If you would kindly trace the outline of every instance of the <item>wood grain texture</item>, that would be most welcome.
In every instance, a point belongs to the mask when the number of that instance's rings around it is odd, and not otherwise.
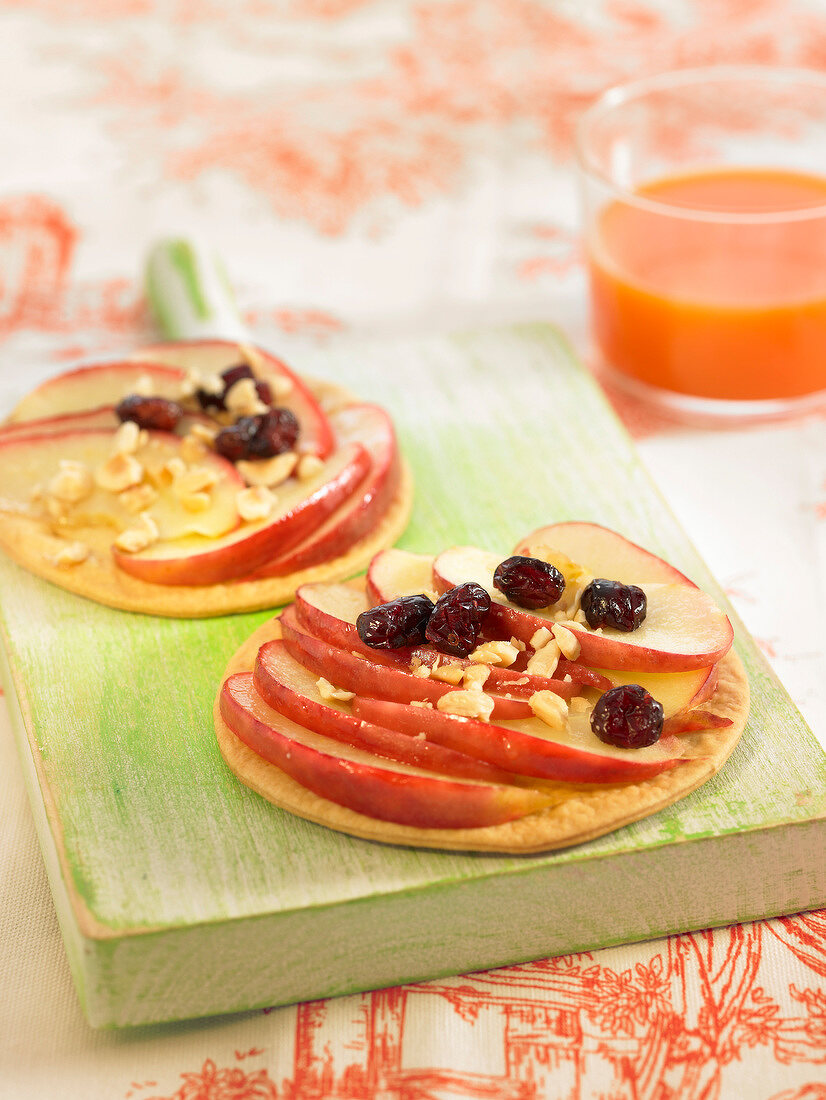
[[[38,801],[45,805],[70,912],[63,915],[85,950],[69,951],[90,1018],[97,1024],[125,1024],[191,1016],[384,984],[674,931],[678,921],[691,928],[826,903],[826,872],[812,855],[824,841],[825,757],[752,641],[737,622],[737,648],[751,676],[752,716],[740,745],[721,773],[697,792],[654,816],[574,849],[528,858],[400,849],[343,836],[279,811],[239,784],[222,762],[212,732],[211,703],[226,660],[269,612],[192,621],[160,619],[107,609],[51,586],[3,559],[0,563],[0,618],[11,671],[5,680]],[[649,479],[623,430],[594,384],[547,326],[528,326],[388,342],[340,341],[306,354],[298,370],[345,384],[392,414],[417,486],[413,519],[399,545],[423,552],[466,541],[506,552],[520,536],[542,524],[574,518],[604,523],[662,555],[726,605],[725,599]],[[641,898],[658,897],[657,908],[581,921],[571,896],[548,903],[558,889],[604,891],[631,863],[640,877]],[[668,868],[681,867],[682,908],[659,897]],[[290,960],[261,966],[259,946],[288,944]],[[473,943],[442,931],[460,920]],[[510,897],[508,920],[490,907]]]

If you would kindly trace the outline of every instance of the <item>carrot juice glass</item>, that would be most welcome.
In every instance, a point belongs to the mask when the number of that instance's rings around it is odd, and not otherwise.
[[[740,66],[684,70],[646,79],[607,92],[582,117],[576,138],[583,187],[584,227],[593,330],[603,364],[616,382],[684,412],[736,418],[794,413],[826,402],[826,73]]]

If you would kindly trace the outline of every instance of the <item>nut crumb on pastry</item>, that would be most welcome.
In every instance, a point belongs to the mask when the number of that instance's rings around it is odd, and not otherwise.
[[[89,546],[82,542],[78,541],[72,541],[63,546],[53,555],[48,556],[48,560],[57,567],[64,568],[69,568],[82,563],[89,558],[91,551]]]

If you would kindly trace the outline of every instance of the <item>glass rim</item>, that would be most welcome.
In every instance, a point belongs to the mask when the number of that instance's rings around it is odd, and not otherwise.
[[[590,148],[590,133],[593,127],[616,109],[653,92],[684,86],[701,85],[714,81],[746,84],[749,80],[779,85],[804,84],[826,92],[826,72],[795,66],[729,65],[710,65],[673,70],[614,85],[602,92],[577,120],[574,135],[574,154],[583,177],[596,179],[628,204],[650,213],[693,221],[703,221],[724,224],[768,225],[811,220],[826,216],[826,201],[814,205],[785,210],[753,212],[718,211],[672,204],[643,196],[617,183],[599,165]],[[776,165],[755,166],[755,171],[776,170]]]

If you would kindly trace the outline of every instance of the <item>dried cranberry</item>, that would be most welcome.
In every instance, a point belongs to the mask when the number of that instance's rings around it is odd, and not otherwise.
[[[207,409],[226,410],[226,394],[235,383],[245,378],[254,378],[252,370],[248,364],[241,363],[227,368],[220,375],[223,382],[223,389],[218,393],[212,393],[202,388],[196,390],[196,397],[202,408]],[[269,384],[264,380],[255,380],[255,387],[259,400],[268,405],[272,403],[272,393]]]
[[[176,402],[160,397],[129,395],[119,402],[115,409],[116,414],[121,422],[132,421],[143,429],[173,432],[183,415],[183,409]]]
[[[360,614],[356,621],[356,628],[360,638],[368,646],[378,649],[391,649],[420,644],[425,640],[425,629],[434,607],[430,599],[422,594],[401,597],[374,607]]]
[[[594,629],[601,626],[608,626],[626,632],[633,631],[639,627],[646,617],[647,603],[645,592],[639,587],[605,579],[595,579],[585,589],[581,598],[581,606],[589,626]]]
[[[508,558],[497,566],[494,574],[493,583],[511,602],[525,608],[534,609],[546,607],[559,599],[565,587],[565,579],[561,572],[554,566],[543,560],[525,556],[516,555]]]
[[[220,431],[215,437],[214,446],[216,452],[231,462],[235,462],[250,457],[250,444],[257,430],[260,417],[241,417],[232,425]]]
[[[258,417],[258,426],[250,442],[250,457],[267,458],[292,450],[298,438],[299,432],[299,423],[294,413],[289,408],[275,407]]]
[[[604,693],[594,707],[591,717],[591,729],[602,742],[621,748],[640,748],[654,744],[659,740],[663,727],[663,707],[639,684],[617,686]]]
[[[484,588],[475,582],[466,582],[448,590],[438,600],[427,625],[426,639],[442,652],[461,657],[467,656],[476,646],[482,624],[491,606],[490,596]]]

